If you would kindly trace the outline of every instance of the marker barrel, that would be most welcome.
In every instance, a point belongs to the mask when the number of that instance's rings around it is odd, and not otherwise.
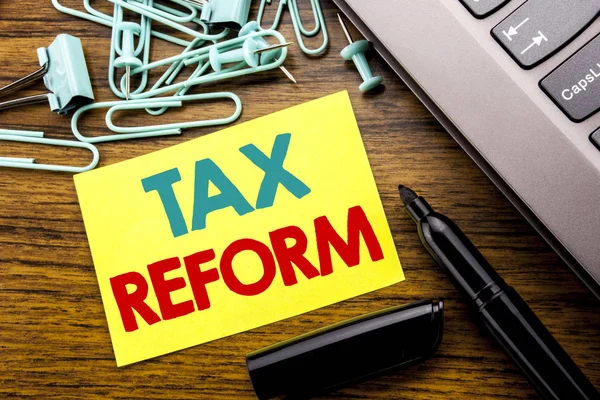
[[[431,255],[446,272],[454,283],[472,303],[478,309],[486,327],[523,371],[531,383],[545,399],[600,399],[600,394],[515,290],[506,284],[498,274],[455,223],[448,218],[434,211],[421,196],[406,205],[405,210],[417,224],[421,240]]]

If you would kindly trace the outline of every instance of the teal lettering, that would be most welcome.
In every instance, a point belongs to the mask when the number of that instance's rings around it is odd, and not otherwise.
[[[283,164],[286,157],[289,146],[291,135],[290,133],[278,135],[275,139],[271,153],[271,159],[267,156],[254,145],[250,144],[239,149],[248,159],[265,172],[265,175],[261,184],[256,204],[257,209],[267,208],[273,205],[275,197],[279,184],[281,184],[291,193],[299,199],[310,193],[310,188],[295,176],[291,173],[283,168]]]
[[[237,213],[241,216],[254,210],[237,188],[225,175],[219,167],[210,159],[204,159],[196,162],[195,169],[194,203],[193,208],[192,230],[203,230],[206,226],[206,217],[211,212],[229,207],[233,207]],[[209,197],[208,193],[210,181],[220,190],[220,194]]]
[[[188,233],[187,227],[181,210],[174,192],[172,185],[182,179],[177,167],[152,176],[145,178],[141,180],[144,189],[146,193],[156,190],[160,198],[169,222],[173,236],[177,237]]]

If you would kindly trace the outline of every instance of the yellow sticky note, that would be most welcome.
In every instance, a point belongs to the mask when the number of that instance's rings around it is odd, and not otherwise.
[[[393,284],[404,279],[402,271],[347,93],[340,92],[153,153],[75,176],[75,182],[118,365],[122,366],[258,327]]]

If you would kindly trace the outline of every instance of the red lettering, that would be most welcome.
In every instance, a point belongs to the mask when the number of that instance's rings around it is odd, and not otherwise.
[[[317,247],[321,271],[321,275],[325,276],[333,272],[332,260],[330,250],[330,245],[333,247],[349,268],[360,264],[360,236],[362,235],[372,261],[378,261],[383,259],[382,249],[371,225],[361,206],[356,206],[348,209],[347,230],[347,243],[339,236],[325,215],[314,220]]]
[[[292,264],[295,264],[302,273],[309,279],[313,278],[320,275],[318,269],[311,264],[309,260],[304,257],[307,247],[307,238],[303,231],[298,226],[289,226],[270,232],[271,244],[281,272],[283,280],[285,286],[291,286],[298,283]],[[294,239],[295,243],[290,247],[287,246],[286,239]]]
[[[144,302],[148,294],[148,285],[144,277],[139,272],[129,272],[110,278],[110,282],[114,297],[115,297],[124,327],[126,332],[131,332],[137,330],[138,326],[135,315],[133,309],[141,316],[148,325],[161,321],[160,317]],[[128,293],[127,286],[130,284],[137,287],[132,293]]]
[[[200,265],[206,263],[215,259],[215,253],[213,249],[209,249],[195,253],[184,258],[184,262],[187,272],[196,303],[197,309],[200,311],[210,308],[210,302],[206,286],[207,283],[216,282],[219,278],[219,273],[217,269],[213,268],[201,272]]]
[[[276,274],[276,264],[270,249],[264,244],[258,241],[251,239],[240,239],[229,245],[225,250],[220,261],[220,268],[223,279],[229,289],[235,293],[246,296],[252,296],[257,295],[265,291],[272,283]],[[233,258],[242,251],[252,251],[256,253],[261,260],[263,268],[263,275],[257,282],[250,284],[244,284],[237,278],[233,270]]]
[[[187,300],[183,302],[174,304],[169,293],[183,288],[187,285],[185,281],[182,277],[178,277],[171,279],[165,279],[165,273],[181,267],[180,261],[178,257],[174,257],[151,264],[147,267],[159,306],[163,320],[168,320],[189,314],[194,312],[194,305],[192,300]]]

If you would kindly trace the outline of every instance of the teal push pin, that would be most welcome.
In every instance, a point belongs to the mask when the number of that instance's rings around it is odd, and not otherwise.
[[[292,43],[286,43],[269,46],[261,49],[259,42],[254,38],[248,38],[243,43],[242,47],[220,53],[215,45],[209,51],[209,61],[211,66],[216,72],[220,72],[223,64],[239,62],[243,61],[252,68],[258,67],[259,63],[260,53],[266,52],[290,45]]]
[[[245,61],[248,66],[255,68],[259,65],[259,54],[255,51],[258,50],[258,45],[256,40],[252,38],[248,38],[243,43],[243,47],[221,53],[220,54],[215,45],[209,50],[209,61],[211,66],[216,72],[220,72],[223,64]]]
[[[384,79],[380,76],[373,76],[365,55],[370,46],[368,41],[363,39],[356,42],[353,42],[352,38],[340,14],[337,14],[340,23],[349,43],[341,52],[340,54],[344,59],[353,61],[357,68],[364,82],[359,87],[360,92],[366,92],[375,88],[381,84]]]
[[[122,37],[121,56],[115,59],[114,64],[117,68],[126,68],[126,86],[125,95],[127,101],[129,99],[131,84],[131,68],[141,67],[143,64],[141,60],[135,55],[134,44],[134,35],[137,34],[139,35],[141,31],[140,25],[132,22],[121,22],[114,28],[122,31]]]
[[[270,47],[269,43],[262,37],[255,37],[258,49],[264,51],[260,56],[260,64],[263,65],[268,64],[274,61],[280,57],[281,53],[281,49],[269,49]],[[248,21],[240,30],[238,36],[239,37],[245,36],[260,30],[259,25],[257,21]],[[280,70],[294,83],[298,83],[297,82],[291,73],[283,66],[279,66]]]

